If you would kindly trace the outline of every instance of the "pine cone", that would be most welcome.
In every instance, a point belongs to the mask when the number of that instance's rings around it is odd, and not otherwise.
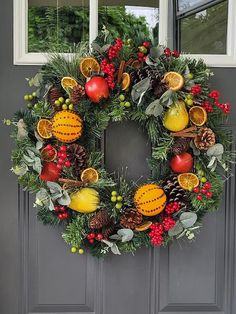
[[[188,150],[190,146],[190,139],[188,138],[181,137],[176,139],[175,140],[175,141],[171,149],[172,153],[176,155],[178,155],[187,151],[188,151]]]
[[[71,103],[75,105],[76,104],[78,103],[85,94],[85,88],[81,85],[77,84],[79,85],[74,86],[70,97]]]
[[[142,214],[137,211],[138,210],[132,209],[122,215],[120,219],[120,225],[126,228],[133,229],[134,229],[139,225],[142,223],[143,218]]]
[[[67,157],[71,164],[74,170],[77,177],[79,177],[81,171],[87,167],[88,159],[87,153],[84,147],[81,145],[74,143],[72,144],[70,144],[67,148]]]
[[[54,86],[52,87],[51,87],[48,93],[48,100],[50,103],[54,108],[54,109],[58,110],[62,109],[60,107],[56,106],[55,105],[55,101],[59,99],[60,97],[64,97],[63,96],[62,92],[56,87]]]
[[[106,210],[101,210],[97,212],[94,217],[91,218],[89,222],[89,227],[92,229],[98,229],[102,228],[106,226],[110,223],[111,223],[111,219]]]
[[[173,202],[179,202],[180,206],[181,209],[185,209],[189,201],[186,191],[182,188],[181,187],[178,182],[177,176],[174,175],[165,180],[162,185],[164,190],[167,197],[167,201],[168,203]]]
[[[102,234],[103,234],[104,239],[108,239],[113,233],[115,229],[115,227],[114,223],[110,223],[110,224],[106,226],[103,230]]]
[[[160,98],[162,95],[168,88],[165,84],[161,82],[161,78],[158,73],[157,70],[153,69],[148,66],[145,67],[137,70],[131,73],[131,76],[133,84],[135,84],[144,79],[148,77],[149,77],[151,81],[152,87],[154,94],[157,98]]]
[[[209,128],[205,127],[202,127],[198,132],[197,136],[194,139],[194,143],[197,148],[201,150],[206,150],[215,144],[216,141],[214,132]]]

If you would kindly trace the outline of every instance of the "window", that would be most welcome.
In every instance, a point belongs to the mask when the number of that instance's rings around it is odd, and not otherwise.
[[[161,6],[163,15],[167,9],[166,4],[169,0],[66,0],[14,0],[14,64],[42,64],[46,62],[46,53],[55,52],[67,53],[71,51],[73,46],[81,41],[88,41],[91,43],[96,37],[98,32],[105,31],[114,37],[120,36],[128,38],[132,38],[142,32],[152,37],[155,42],[160,42],[161,36],[166,39],[167,36],[163,36],[167,27],[167,22],[160,15]],[[162,20],[161,24],[159,29],[159,22]]]
[[[187,54],[191,54],[195,57],[201,57],[211,66],[236,66],[236,55],[235,51],[236,43],[236,38],[234,29],[236,5],[234,0],[177,0],[175,3],[176,25],[176,43],[177,49]]]

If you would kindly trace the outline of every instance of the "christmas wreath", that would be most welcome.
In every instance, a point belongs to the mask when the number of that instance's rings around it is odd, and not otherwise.
[[[134,252],[139,248],[145,246],[165,246],[173,240],[181,239],[193,240],[201,225],[201,221],[206,212],[218,209],[226,173],[222,169],[227,170],[233,154],[230,150],[231,139],[228,131],[223,127],[231,105],[219,102],[220,92],[209,88],[209,78],[212,74],[203,61],[183,57],[177,52],[161,46],[152,46],[151,42],[138,39],[116,39],[111,45],[101,36],[92,45],[90,51],[85,44],[80,44],[76,51],[68,57],[60,54],[53,54],[35,77],[29,80],[29,85],[37,88],[32,94],[24,96],[26,108],[17,112],[12,120],[5,120],[6,124],[13,126],[13,137],[17,147],[12,151],[13,171],[18,177],[19,184],[27,191],[36,193],[35,205],[39,220],[48,225],[62,224],[65,228],[62,237],[71,247],[71,251],[82,254],[87,247],[94,256],[104,256],[110,251],[117,255],[123,252]],[[136,121],[147,132],[152,148],[152,154],[147,162],[150,167],[150,178],[143,184],[127,181],[124,176],[107,173],[104,165],[99,140],[110,121],[121,122],[125,120]]]

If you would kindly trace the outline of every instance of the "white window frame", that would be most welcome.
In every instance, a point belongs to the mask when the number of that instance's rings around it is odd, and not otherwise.
[[[228,0],[228,15],[227,36],[227,50],[226,54],[222,54],[218,55],[214,54],[186,54],[186,56],[198,59],[203,59],[209,67],[236,67],[236,30],[235,32],[236,26],[236,0]]]

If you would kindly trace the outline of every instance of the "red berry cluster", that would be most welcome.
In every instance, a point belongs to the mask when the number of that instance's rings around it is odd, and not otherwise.
[[[201,93],[202,91],[202,89],[200,85],[197,84],[191,87],[191,92],[193,95],[197,95]]]
[[[212,104],[208,101],[204,101],[202,104],[202,106],[206,111],[206,112],[210,113],[214,111]]]
[[[58,217],[60,220],[64,220],[69,218],[69,213],[66,207],[64,206],[58,205],[54,207],[56,214],[57,212]]]
[[[171,214],[175,213],[173,212],[178,212],[180,209],[181,208],[180,203],[175,201],[176,202],[171,202],[167,204],[165,208],[165,212],[170,215]]]
[[[122,42],[121,38],[117,38],[115,44],[109,48],[108,53],[108,58],[111,60],[118,57],[119,53],[123,46],[123,42]]]
[[[164,229],[163,225],[157,222],[155,223],[154,223],[150,226],[151,232],[150,231],[149,235],[151,239],[151,242],[153,246],[160,246],[163,240],[163,237]]]
[[[164,230],[167,231],[174,227],[176,223],[176,221],[172,218],[170,216],[166,216],[166,218],[165,216],[162,222]]]
[[[59,149],[58,155],[57,153],[58,158],[57,163],[57,167],[58,169],[62,169],[63,165],[64,166],[68,168],[72,165],[71,164],[69,160],[67,159],[67,155],[66,150],[67,150],[66,146],[62,145]]]
[[[138,60],[141,62],[144,62],[146,59],[146,57],[149,51],[150,46],[150,42],[146,41],[145,40],[139,48],[138,47],[139,51],[137,53]]]
[[[224,103],[219,103],[220,92],[217,90],[212,90],[209,94],[208,96],[213,100],[213,103],[210,103],[210,101],[205,101],[202,103],[202,107],[208,112],[213,112],[214,110],[213,105],[214,105],[220,109],[226,114],[228,114],[230,111],[230,104],[228,103],[222,104]]]
[[[211,182],[207,181],[208,182],[205,182],[201,188],[199,186],[194,188],[193,191],[193,192],[197,194],[197,200],[201,201],[203,199],[203,195],[204,196],[209,199],[211,199],[213,196],[213,192],[211,191],[210,190],[212,186]]]
[[[230,113],[230,104],[228,103],[224,103],[226,104],[215,102],[215,105],[219,108],[226,114]]]
[[[90,244],[92,244],[96,241],[94,240],[100,241],[104,238],[103,235],[104,234],[98,233],[91,232],[87,234],[87,237],[86,237]]]
[[[101,70],[108,76],[105,79],[107,82],[110,89],[114,89],[115,85],[114,81],[114,77],[115,69],[114,64],[110,63],[109,63],[107,59],[103,59],[101,63]]]
[[[177,50],[170,51],[172,50],[170,48],[166,48],[164,51],[164,54],[167,58],[172,56],[176,58],[177,58],[181,55],[180,54]]]

